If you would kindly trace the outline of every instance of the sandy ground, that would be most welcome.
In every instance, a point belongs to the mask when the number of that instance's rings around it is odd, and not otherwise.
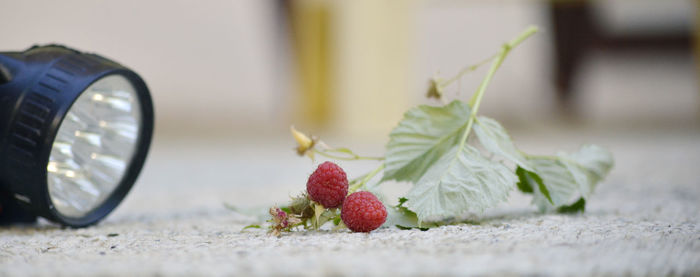
[[[187,276],[252,275],[370,275],[381,276],[404,275],[667,275],[700,276],[700,134],[697,130],[668,133],[656,130],[647,132],[572,132],[540,132],[537,137],[518,137],[522,148],[532,151],[549,151],[560,148],[571,149],[580,142],[593,141],[608,146],[614,153],[618,165],[590,200],[585,215],[538,214],[529,204],[530,198],[514,191],[509,202],[489,211],[475,224],[464,224],[435,228],[424,232],[416,230],[404,231],[391,227],[364,234],[328,231],[291,233],[278,238],[267,235],[264,230],[241,231],[253,218],[225,209],[221,203],[228,202],[241,207],[258,207],[282,202],[291,194],[303,188],[304,178],[313,169],[311,164],[289,154],[289,141],[256,142],[255,146],[230,142],[158,141],[141,180],[119,209],[99,225],[83,229],[64,229],[44,222],[37,226],[16,226],[0,228],[0,276],[57,276],[106,275],[141,276],[183,275]],[[348,164],[346,169],[352,175],[372,166]]]

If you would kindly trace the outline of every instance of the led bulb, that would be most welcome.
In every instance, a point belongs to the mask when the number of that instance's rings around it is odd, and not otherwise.
[[[120,75],[110,75],[95,82],[84,91],[70,108],[60,126],[52,147],[47,168],[47,179],[50,198],[57,211],[68,217],[82,217],[104,202],[120,184],[135,153],[142,119],[139,100],[135,89],[127,79]]]

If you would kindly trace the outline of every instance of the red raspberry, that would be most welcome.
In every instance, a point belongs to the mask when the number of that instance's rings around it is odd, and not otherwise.
[[[312,173],[307,182],[307,191],[311,200],[318,202],[326,208],[337,208],[342,204],[348,192],[348,181],[345,171],[337,165],[331,162],[324,162]]]
[[[341,219],[349,229],[355,232],[369,232],[378,228],[386,221],[387,212],[383,204],[379,201],[377,197],[371,193],[366,191],[354,192],[346,198],[343,204],[341,212]]]

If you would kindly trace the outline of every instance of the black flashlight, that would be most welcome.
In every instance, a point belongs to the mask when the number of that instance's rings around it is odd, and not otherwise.
[[[133,71],[115,62],[94,54],[84,53],[59,45],[33,46],[24,52],[0,52],[0,224],[19,222],[33,222],[39,216],[66,226],[81,227],[96,223],[110,213],[124,198],[136,180],[147,156],[154,127],[154,113],[151,97],[144,81]]]

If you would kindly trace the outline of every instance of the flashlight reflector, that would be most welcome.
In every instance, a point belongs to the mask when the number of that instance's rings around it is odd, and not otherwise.
[[[47,167],[47,180],[50,197],[58,212],[69,217],[79,217],[83,216],[102,203],[120,183],[135,152],[141,118],[140,104],[134,88],[128,80],[120,75],[110,75],[98,80],[87,88],[77,99],[68,112],[60,126],[52,148]]]

